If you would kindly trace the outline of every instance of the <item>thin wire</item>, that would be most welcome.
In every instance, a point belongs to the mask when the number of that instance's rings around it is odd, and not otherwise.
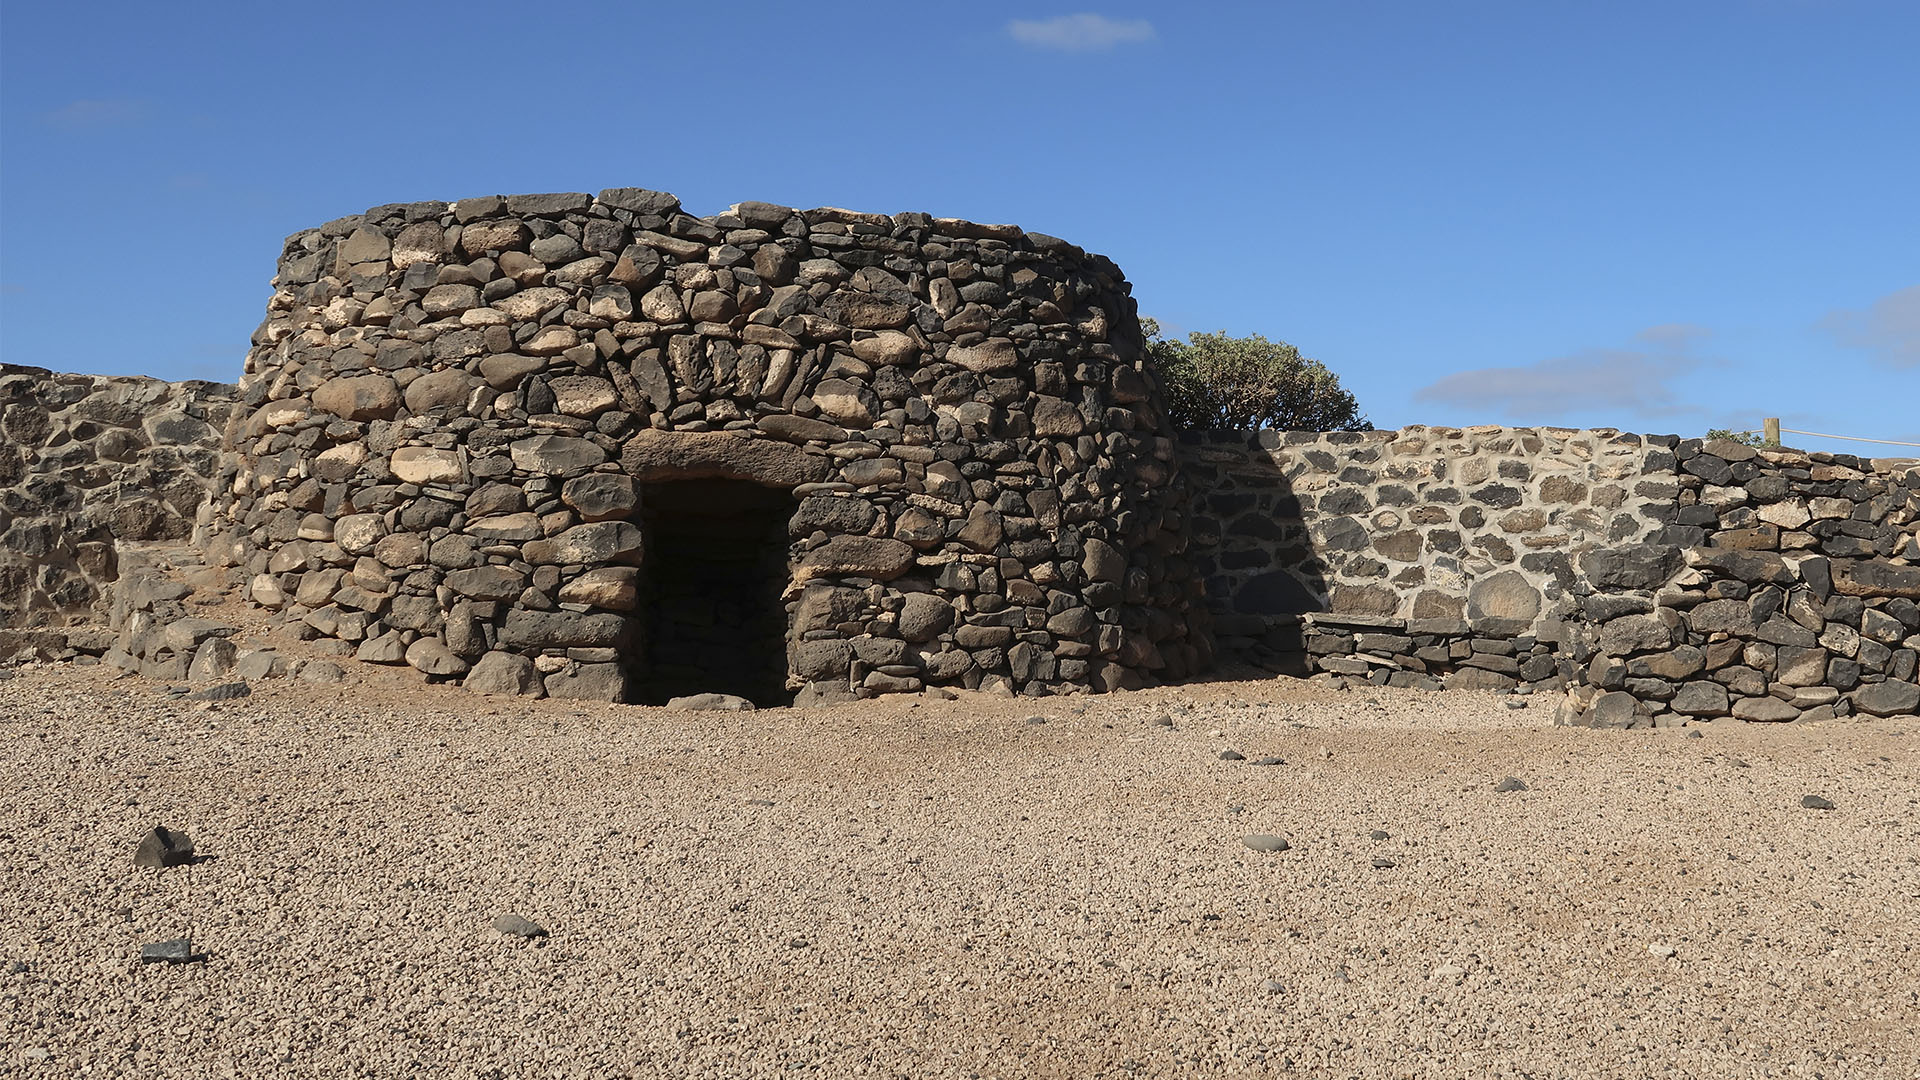
[[[1902,446],[1911,446],[1920,447],[1920,443],[1834,435],[1781,427],[1779,431],[1833,439]]]

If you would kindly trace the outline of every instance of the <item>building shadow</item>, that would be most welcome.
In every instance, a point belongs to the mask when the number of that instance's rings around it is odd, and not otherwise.
[[[1303,615],[1330,609],[1327,567],[1315,552],[1302,503],[1293,490],[1291,478],[1263,448],[1277,433],[1226,431],[1188,431],[1179,436],[1179,459],[1192,493],[1191,542],[1187,553],[1206,588],[1206,601],[1212,617],[1217,659],[1223,672],[1237,663],[1276,673],[1303,676],[1309,672]]]

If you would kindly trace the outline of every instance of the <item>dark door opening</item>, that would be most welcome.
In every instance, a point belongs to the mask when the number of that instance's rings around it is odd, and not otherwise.
[[[651,484],[643,486],[641,523],[646,535],[643,572],[644,647],[632,676],[638,703],[659,705],[676,696],[713,692],[737,695],[763,707],[790,704],[793,696],[785,687],[787,623],[782,594],[789,579],[789,522],[797,504],[789,492],[744,481],[714,479]]]

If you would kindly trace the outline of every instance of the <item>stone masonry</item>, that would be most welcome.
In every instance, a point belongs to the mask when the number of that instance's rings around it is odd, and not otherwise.
[[[1062,241],[1009,226],[748,203],[711,218],[689,217],[666,193],[616,190],[384,206],[291,237],[239,388],[243,405],[228,428],[229,466],[210,523],[219,557],[245,568],[250,596],[307,633],[352,643],[360,660],[405,664],[482,690],[624,700],[705,684],[778,700],[817,700],[945,685],[1040,693],[1178,679],[1209,665],[1200,582],[1185,557],[1185,494],[1174,467],[1174,440],[1142,358],[1135,308],[1116,266]],[[730,591],[694,616],[681,592],[692,579]]]
[[[1920,465],[1614,432],[1486,427],[1354,433],[1190,433],[1182,438],[1182,467],[1197,493],[1192,557],[1206,581],[1220,649],[1274,670],[1297,674],[1327,672],[1395,686],[1567,692],[1560,713],[1571,722],[1618,726],[1669,724],[1729,715],[1752,720],[1815,720],[1853,712],[1908,715],[1920,707],[1914,673],[1920,638]]]
[[[169,383],[149,378],[57,374],[38,368],[0,363],[0,657],[24,650],[57,654],[69,647],[69,636],[98,647],[109,616],[109,586],[118,578],[118,549],[123,543],[187,539],[219,465],[218,446],[235,388],[208,382]]]
[[[1273,671],[1421,688],[1509,691],[1553,703],[1562,722],[1614,727],[1920,714],[1920,464],[1595,430],[1409,427],[1395,432],[1172,432],[1146,367],[1129,285],[1109,260],[1014,226],[749,203],[700,219],[658,191],[616,190],[387,205],[291,236],[238,387],[0,369],[0,656],[93,654],[157,678],[344,677],[339,665],[235,647],[235,627],[189,613],[194,589],[236,588],[323,655],[400,665],[480,691],[651,702],[712,690],[775,704],[958,686],[1032,695],[1174,682],[1209,669],[1216,650]]]

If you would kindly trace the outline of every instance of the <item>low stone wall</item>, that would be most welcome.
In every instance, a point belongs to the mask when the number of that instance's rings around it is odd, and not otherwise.
[[[1759,721],[1818,720],[1857,711],[1882,716],[1920,713],[1920,462],[1878,463],[1849,456],[1761,450],[1724,442],[1686,441],[1676,446],[1676,495],[1669,525],[1649,544],[1586,553],[1579,566],[1591,592],[1580,604],[1589,631],[1579,638],[1583,667],[1571,700],[1583,721],[1600,726],[1625,726],[1727,716]]]
[[[117,542],[187,539],[219,471],[219,438],[233,400],[234,387],[210,382],[164,382],[150,378],[74,375],[9,364],[0,366],[0,635],[0,653],[10,653],[25,645],[44,651],[65,648],[61,628],[108,622],[109,586],[118,577]]]
[[[1890,716],[1920,709],[1915,674],[1920,636],[1920,466],[1598,430],[1408,428],[1394,433],[1197,433],[1183,437],[1181,463],[1197,493],[1193,558],[1206,583],[1221,650],[1277,671],[1334,673],[1392,685],[1568,691],[1561,712],[1571,722],[1631,727],[1729,715],[1756,720],[1819,719],[1856,711]]]

